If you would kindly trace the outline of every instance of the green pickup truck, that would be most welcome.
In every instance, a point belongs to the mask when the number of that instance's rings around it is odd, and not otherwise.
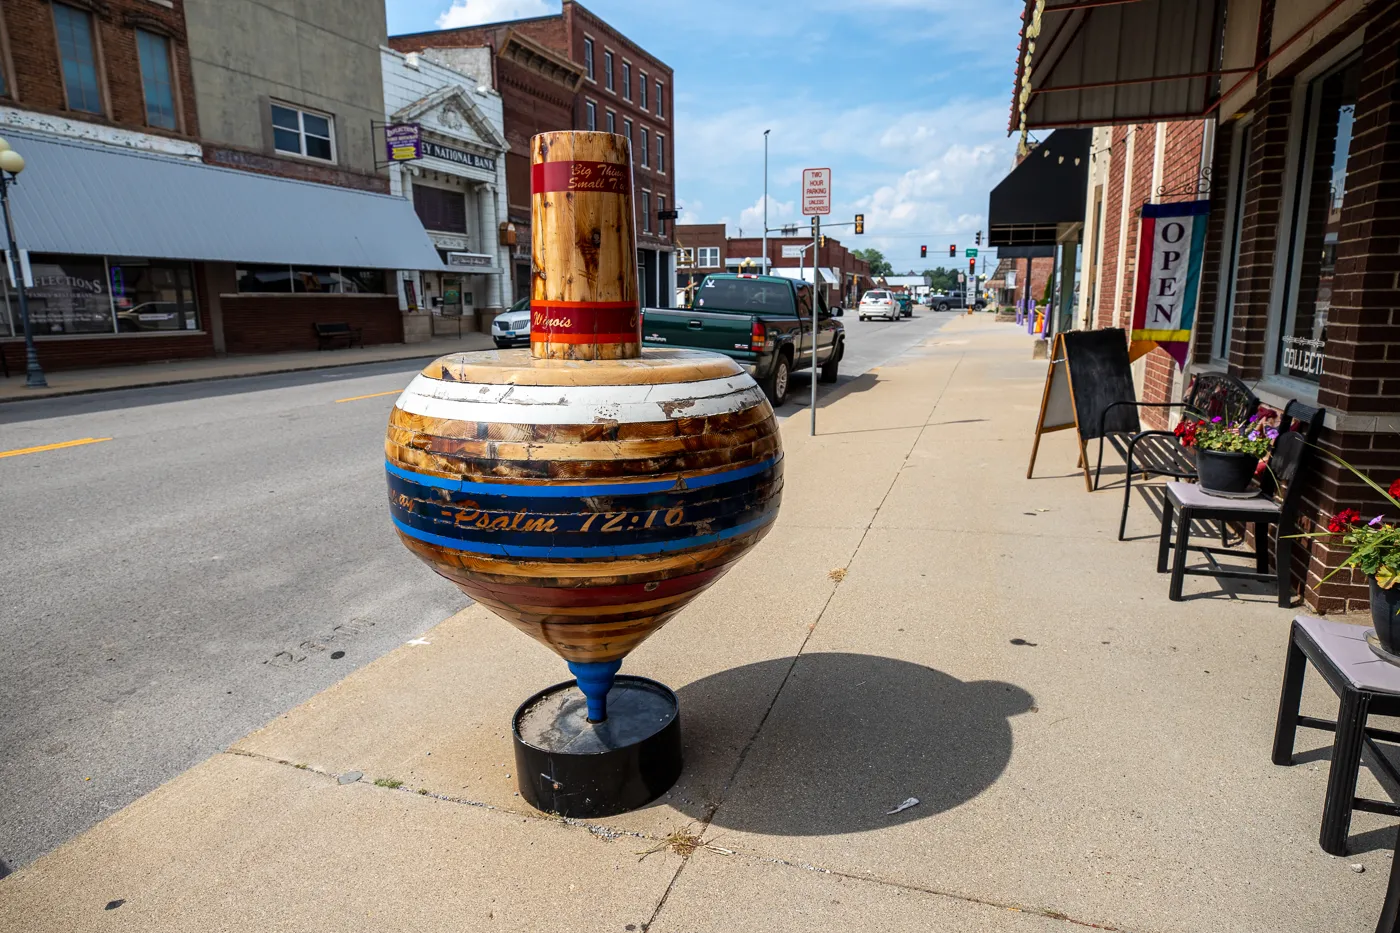
[[[811,366],[812,340],[811,309],[812,285],[782,277],[746,274],[711,274],[695,289],[693,309],[643,309],[643,337],[645,345],[699,349],[722,353],[736,360],[754,377],[776,408],[787,399],[791,371]],[[819,290],[817,322],[817,360],[819,381],[835,383],[844,349],[845,336],[839,308],[832,314]]]

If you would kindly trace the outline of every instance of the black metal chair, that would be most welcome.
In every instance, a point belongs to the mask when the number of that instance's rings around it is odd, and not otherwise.
[[[1287,404],[1267,468],[1260,477],[1261,495],[1251,499],[1234,499],[1209,495],[1196,484],[1175,481],[1166,483],[1157,567],[1159,574],[1168,572],[1168,553],[1173,551],[1172,539],[1173,517],[1175,512],[1176,528],[1169,598],[1180,602],[1185,574],[1277,581],[1279,606],[1286,608],[1292,604],[1294,534],[1303,485],[1301,481],[1310,465],[1312,448],[1323,425],[1325,410],[1294,401]],[[1189,545],[1191,523],[1200,519],[1255,525],[1255,571],[1219,566],[1215,559],[1218,554],[1241,555],[1238,550]],[[1187,551],[1197,551],[1207,556],[1207,568],[1187,568]],[[1275,571],[1268,572],[1269,527],[1275,528],[1274,545]]]
[[[1093,488],[1098,489],[1105,437],[1124,459],[1126,466],[1124,498],[1117,539],[1123,540],[1131,497],[1131,484],[1135,473],[1195,480],[1196,470],[1193,455],[1181,445],[1173,430],[1138,430],[1133,434],[1116,435],[1110,432],[1101,433]],[[1205,419],[1219,416],[1231,421],[1242,421],[1256,412],[1260,401],[1249,388],[1236,377],[1222,373],[1200,373],[1193,377],[1181,402],[1159,403],[1124,401],[1112,403],[1104,414],[1105,421],[1111,409],[1119,407],[1182,409],[1182,417]]]

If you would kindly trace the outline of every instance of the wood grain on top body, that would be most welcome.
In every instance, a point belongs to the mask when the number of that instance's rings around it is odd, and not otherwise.
[[[637,359],[641,352],[641,321],[630,151],[627,137],[599,132],[560,131],[532,137],[532,247],[534,272],[531,293],[531,351],[534,357],[563,360]]]

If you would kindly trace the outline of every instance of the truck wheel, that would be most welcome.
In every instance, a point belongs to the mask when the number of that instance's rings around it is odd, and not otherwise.
[[[781,406],[786,400],[788,392],[790,377],[790,364],[788,356],[780,353],[775,362],[772,371],[762,384],[762,388],[774,408]]]
[[[940,302],[937,308],[937,310],[941,312],[945,312],[949,310],[949,304],[946,302]]]
[[[839,340],[830,357],[820,368],[819,381],[823,383],[833,383],[837,381],[838,377],[839,362],[844,353],[844,342]]]

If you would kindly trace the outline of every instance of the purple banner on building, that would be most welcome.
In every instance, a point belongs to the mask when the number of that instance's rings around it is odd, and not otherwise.
[[[415,160],[422,157],[420,125],[416,123],[388,124],[385,129],[386,145],[386,154],[389,161],[393,162]]]

